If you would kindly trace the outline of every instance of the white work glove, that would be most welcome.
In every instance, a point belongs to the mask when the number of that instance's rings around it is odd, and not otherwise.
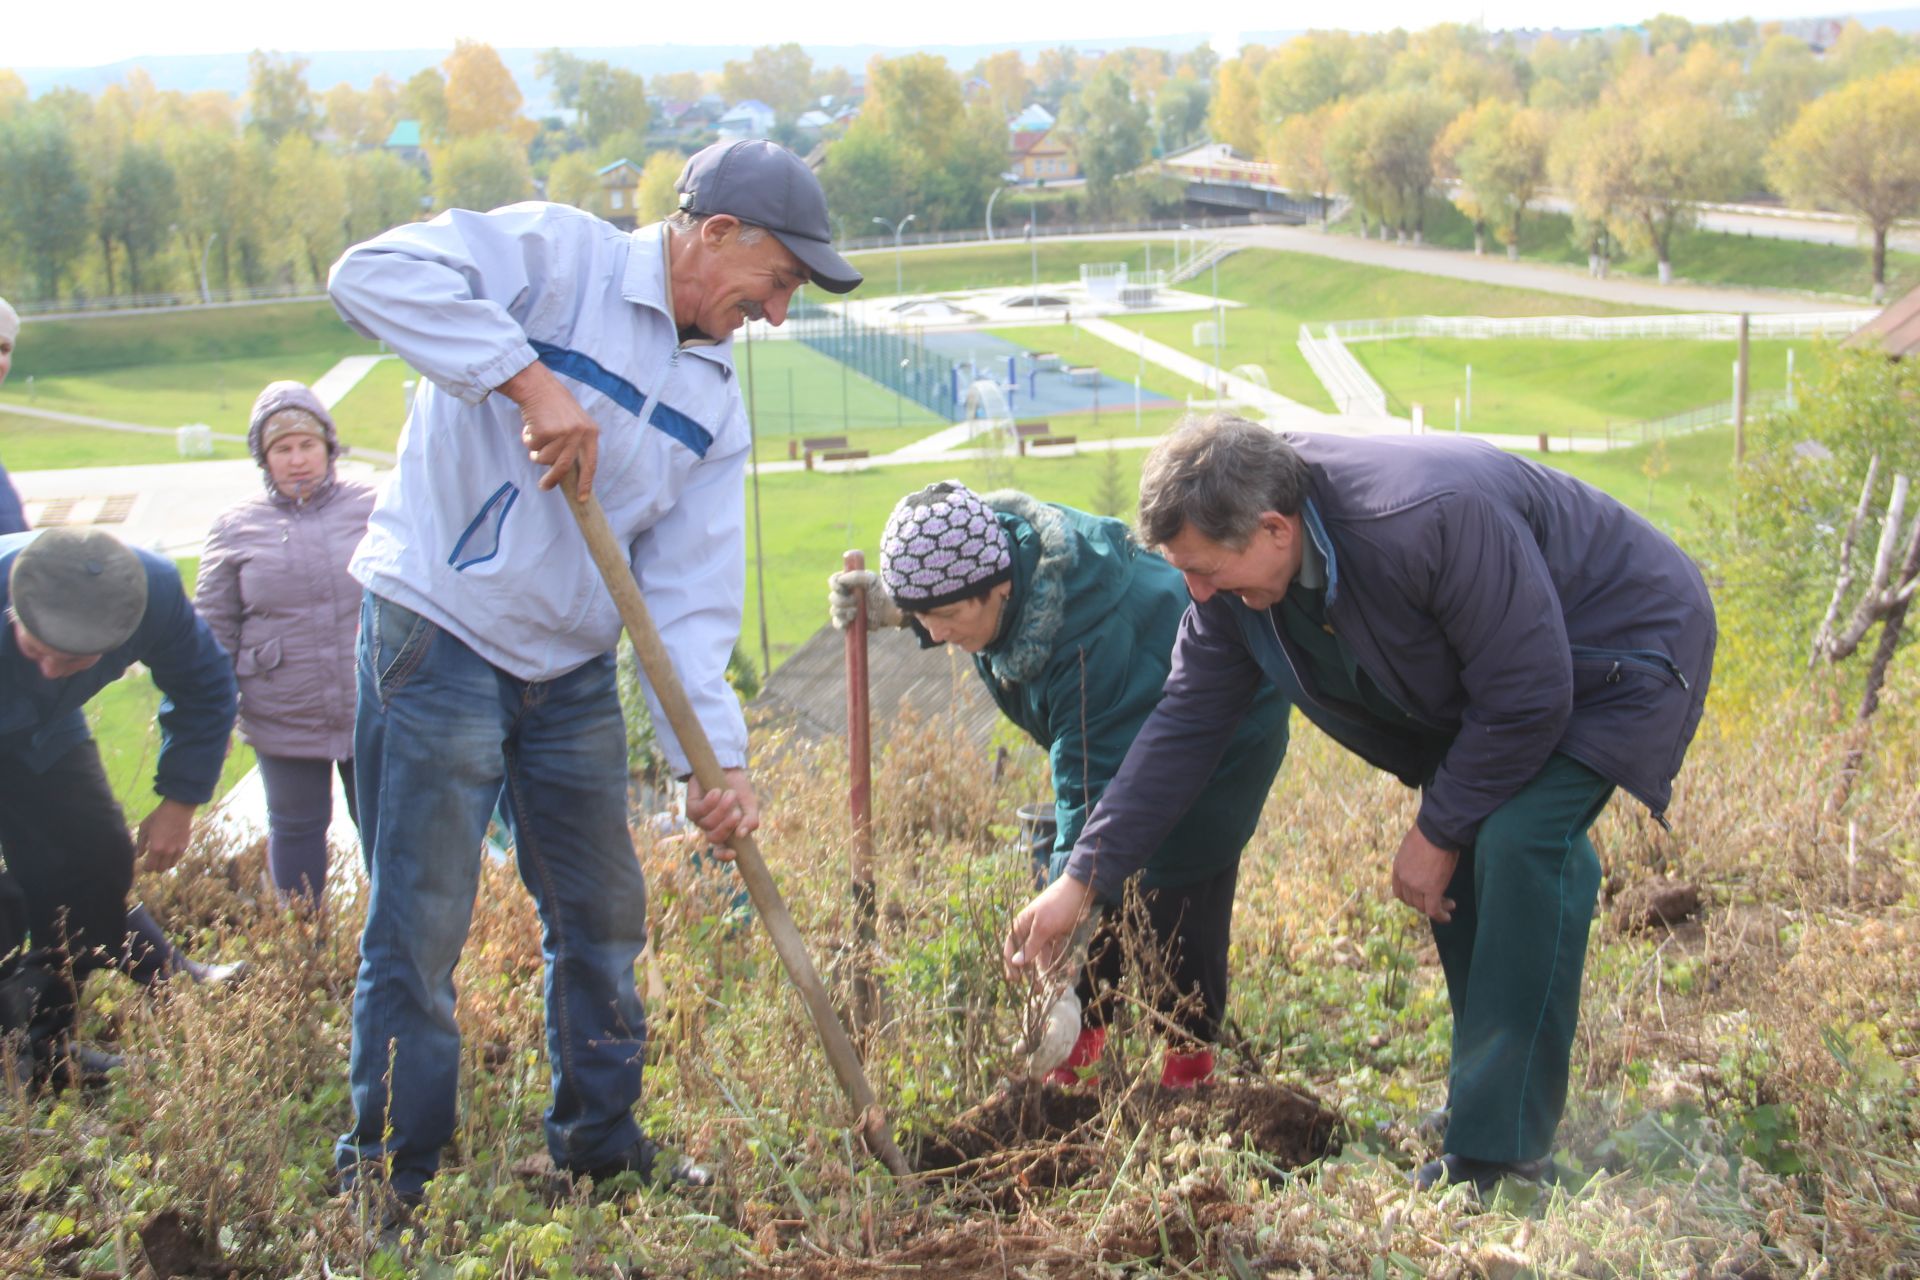
[[[881,583],[878,574],[871,570],[844,570],[829,576],[829,603],[831,620],[835,629],[846,630],[855,616],[859,589],[864,588],[867,604],[867,619],[869,627],[902,627],[906,625],[905,616]]]

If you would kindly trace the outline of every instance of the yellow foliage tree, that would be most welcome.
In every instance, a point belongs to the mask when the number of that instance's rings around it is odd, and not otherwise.
[[[1251,155],[1259,153],[1262,137],[1261,108],[1258,79],[1247,59],[1239,58],[1221,63],[1216,73],[1215,89],[1208,115],[1208,127],[1214,141],[1228,144],[1241,153]]]
[[[1766,162],[1771,181],[1790,199],[1846,211],[1859,219],[1872,235],[1873,294],[1876,301],[1885,299],[1886,236],[1895,219],[1920,213],[1920,65],[1908,65],[1869,79],[1854,81],[1811,102],[1773,147]]]
[[[459,139],[494,133],[506,136],[525,147],[536,131],[534,123],[520,115],[524,99],[509,70],[492,46],[483,42],[461,39],[441,65],[445,78],[446,127],[449,138]]]
[[[650,155],[643,167],[635,195],[635,217],[641,225],[664,219],[678,207],[677,179],[685,163],[685,158],[676,152],[656,151]]]

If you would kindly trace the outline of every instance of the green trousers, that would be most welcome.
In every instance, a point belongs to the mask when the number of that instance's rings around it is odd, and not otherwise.
[[[1510,1162],[1548,1156],[1565,1103],[1585,955],[1600,877],[1598,858],[1586,832],[1614,790],[1612,784],[1573,759],[1556,753],[1537,776],[1484,821],[1471,848],[1463,851],[1447,894],[1457,905],[1450,923],[1432,925],[1454,1017],[1447,1152],[1484,1160]]]

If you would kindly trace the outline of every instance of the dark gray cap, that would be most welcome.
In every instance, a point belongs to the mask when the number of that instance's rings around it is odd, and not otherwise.
[[[21,625],[40,643],[70,657],[106,654],[126,643],[136,631],[146,611],[148,582],[145,566],[134,552],[105,531],[58,528],[43,531],[15,555],[9,577],[10,602]]]
[[[715,143],[690,157],[676,183],[680,209],[696,215],[726,214],[768,230],[807,267],[812,282],[833,293],[846,294],[861,285],[863,276],[832,248],[825,196],[816,177],[800,156],[766,139]]]

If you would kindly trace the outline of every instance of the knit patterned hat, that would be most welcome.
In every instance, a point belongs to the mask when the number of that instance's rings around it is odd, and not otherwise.
[[[1013,575],[1008,541],[992,510],[959,481],[942,481],[900,500],[889,518],[881,546],[881,576],[886,589],[903,610],[922,612],[979,595]]]

